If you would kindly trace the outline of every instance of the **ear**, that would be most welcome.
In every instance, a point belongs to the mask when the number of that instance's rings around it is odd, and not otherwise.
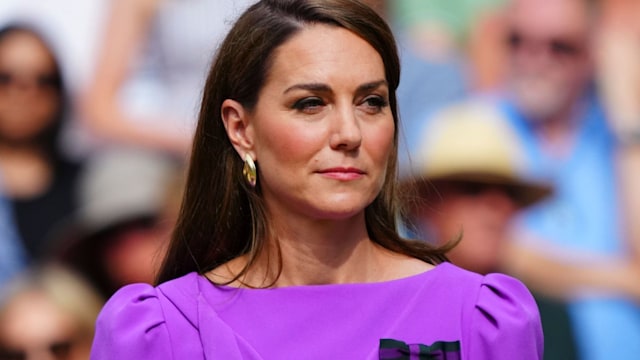
[[[254,160],[257,160],[253,151],[254,142],[253,141],[253,133],[249,117],[242,104],[232,99],[227,99],[223,101],[221,108],[221,115],[227,134],[227,135],[239,156],[244,159],[245,154],[250,154]]]

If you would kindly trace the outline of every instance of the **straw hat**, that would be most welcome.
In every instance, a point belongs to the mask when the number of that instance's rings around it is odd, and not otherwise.
[[[460,181],[502,185],[510,189],[515,195],[520,206],[528,206],[543,199],[551,193],[551,186],[527,175],[524,153],[514,132],[497,110],[488,104],[473,102],[467,102],[446,109],[428,123],[423,133],[421,144],[417,151],[411,171],[411,181]]]

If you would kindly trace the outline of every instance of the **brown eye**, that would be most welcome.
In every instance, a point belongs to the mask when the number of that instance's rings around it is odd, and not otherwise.
[[[381,112],[383,108],[387,107],[389,105],[387,100],[386,99],[382,97],[377,95],[373,95],[373,96],[366,97],[363,102],[363,104],[367,107],[367,111],[371,113],[376,113]]]
[[[307,97],[309,98],[304,98],[295,102],[293,106],[294,109],[307,113],[312,113],[316,112],[326,104],[321,98],[317,97]]]

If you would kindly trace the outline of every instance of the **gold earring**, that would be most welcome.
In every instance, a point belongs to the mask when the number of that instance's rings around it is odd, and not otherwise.
[[[247,153],[248,154],[245,154],[243,170],[242,171],[244,177],[251,187],[255,187],[257,179],[257,172],[255,164],[251,156]]]

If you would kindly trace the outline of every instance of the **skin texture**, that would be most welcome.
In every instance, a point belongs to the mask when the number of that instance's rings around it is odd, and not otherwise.
[[[345,29],[324,25],[313,25],[306,27],[276,50],[273,63],[255,108],[249,111],[230,98],[223,103],[222,112],[228,135],[240,157],[250,154],[257,163],[258,179],[268,212],[276,233],[268,242],[272,248],[277,245],[282,250],[283,271],[276,285],[380,281],[419,273],[430,268],[429,264],[384,250],[369,240],[363,211],[380,192],[393,143],[393,116],[388,105],[388,93],[383,64],[379,54],[367,42]],[[226,270],[214,270],[212,275],[225,277],[236,272],[245,261],[242,257],[226,265]],[[257,279],[269,278],[269,269],[259,267],[250,273]]]
[[[346,218],[361,212],[364,206],[370,204],[381,189],[393,137],[393,121],[387,99],[388,90],[384,78],[382,60],[368,44],[345,30],[318,31],[310,29],[283,46],[275,55],[277,60],[255,110],[255,114],[250,116],[256,159],[261,168],[260,177],[264,196],[272,212],[286,217],[298,214],[319,219]],[[335,40],[334,50],[319,52],[307,43],[324,43]],[[349,48],[354,59],[363,59],[352,65],[355,72],[335,71],[349,66],[351,58],[345,56]],[[279,54],[291,54],[286,63],[279,60]]]

